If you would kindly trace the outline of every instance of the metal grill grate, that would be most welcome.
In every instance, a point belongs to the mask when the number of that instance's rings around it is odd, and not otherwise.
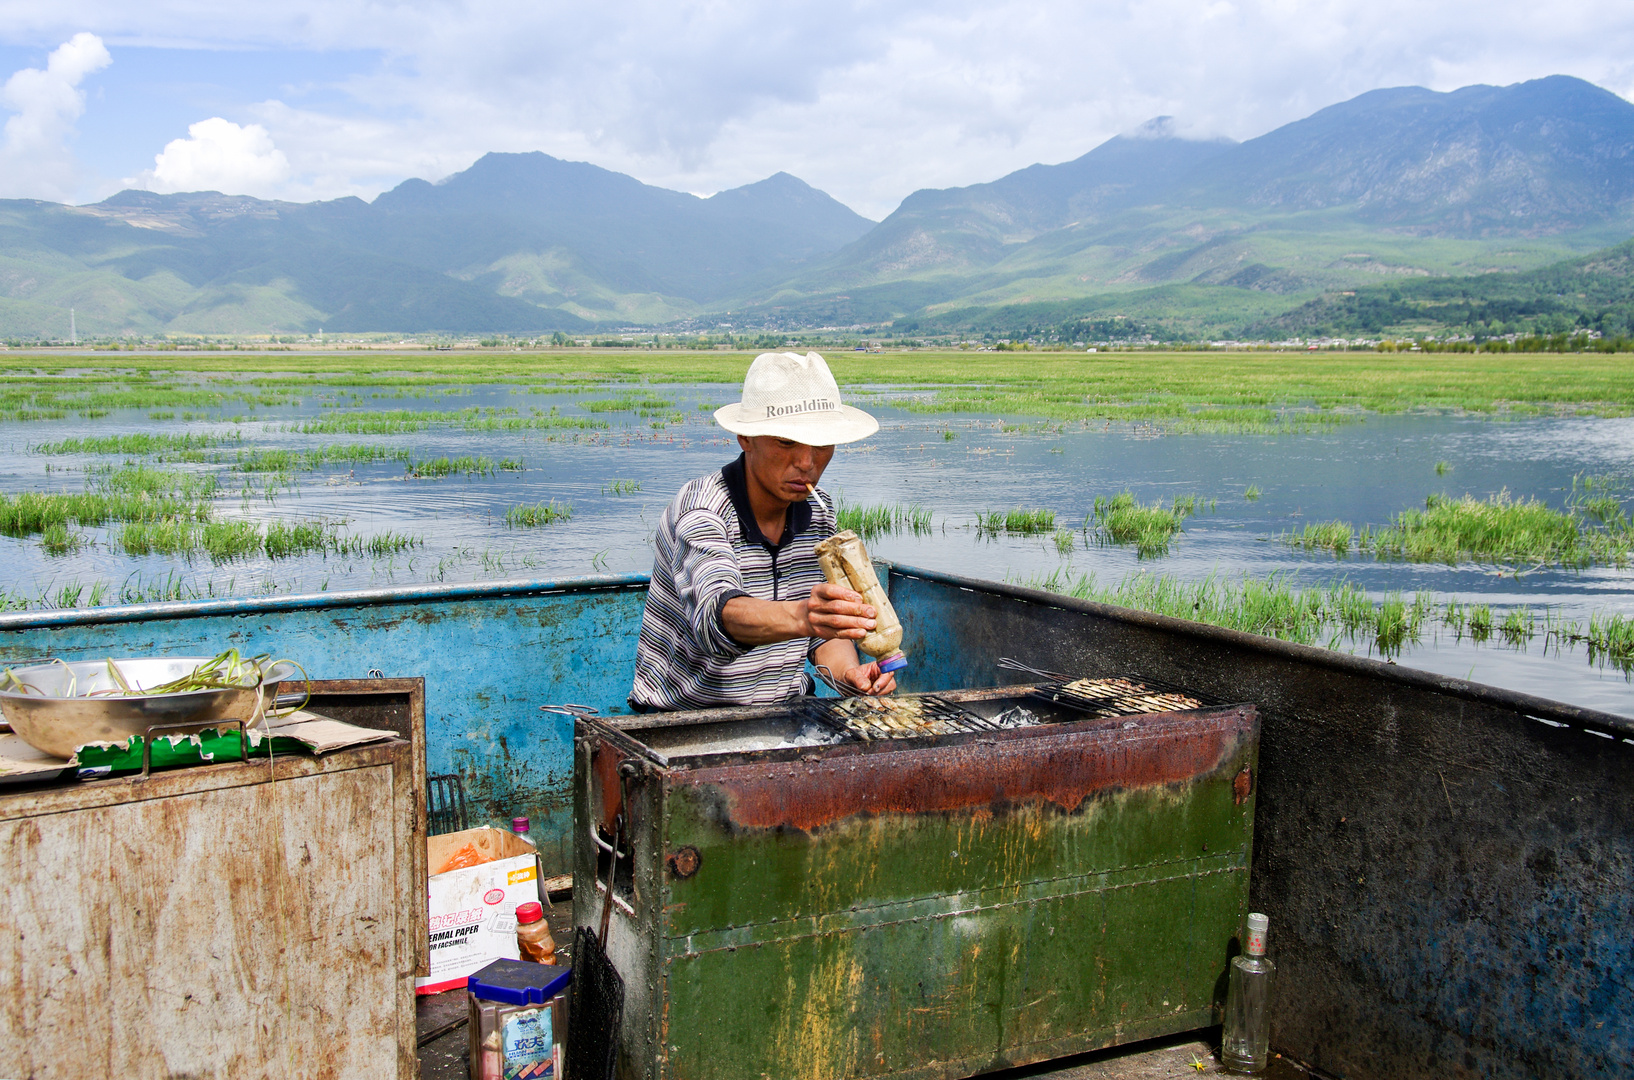
[[[1047,683],[1033,689],[1030,695],[1042,700],[1064,704],[1095,716],[1135,715],[1193,710],[1216,704],[1198,695],[1144,679],[1138,680],[1122,677],[1080,679]]]
[[[614,1080],[625,996],[623,979],[607,956],[594,930],[587,926],[575,927],[572,946],[573,974],[570,989],[567,1052],[562,1074],[577,1080]]]
[[[427,835],[437,835],[465,830],[470,827],[462,776],[455,774],[427,776]]]
[[[843,730],[865,740],[921,737],[925,736],[1003,730],[1009,725],[989,721],[939,697],[925,696],[896,698],[860,696],[840,699],[814,699],[808,703],[809,715],[826,726]]]

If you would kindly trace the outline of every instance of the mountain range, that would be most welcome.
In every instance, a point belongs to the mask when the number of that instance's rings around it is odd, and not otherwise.
[[[1431,278],[1482,280],[1537,269],[1620,243],[1634,233],[1634,104],[1579,79],[1557,76],[1505,87],[1473,86],[1446,93],[1411,87],[1372,91],[1245,142],[1187,138],[1162,117],[1061,164],[1031,166],[984,184],[915,192],[877,224],[787,173],[704,198],[647,185],[622,174],[541,154],[490,154],[438,184],[412,179],[377,197],[299,204],[209,193],[166,195],[129,190],[87,207],[0,199],[0,335],[64,336],[71,306],[81,333],[525,332],[731,320],[736,327],[877,324],[948,330],[1016,321],[1019,312],[1047,310],[1066,318],[1159,317],[1192,333],[1298,324],[1294,312],[1334,294]]]

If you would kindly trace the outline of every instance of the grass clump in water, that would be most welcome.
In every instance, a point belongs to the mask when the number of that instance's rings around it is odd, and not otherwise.
[[[1016,509],[1018,510],[977,512],[977,531],[996,535],[1001,533],[1013,535],[1036,535],[1053,532],[1056,527],[1056,515],[1053,510],[1041,509]]]
[[[334,541],[334,529],[318,521],[301,522],[273,522],[267,526],[262,548],[269,558],[276,559],[296,557],[318,551],[326,550]]]
[[[505,521],[508,527],[537,527],[570,520],[573,512],[571,506],[551,500],[549,503],[523,504],[510,507],[505,513]]]
[[[1092,525],[1100,542],[1119,545],[1133,544],[1141,558],[1167,555],[1174,536],[1181,531],[1185,519],[1195,513],[1197,502],[1196,495],[1176,496],[1167,508],[1160,501],[1149,505],[1140,504],[1129,490],[1116,495],[1097,497],[1091,514],[1085,523],[1087,527]]]
[[[184,520],[129,521],[125,523],[118,537],[118,546],[127,554],[132,556],[189,554],[198,548],[197,523]]]
[[[1352,537],[1357,549],[1384,558],[1453,564],[1462,561],[1583,567],[1599,563],[1627,566],[1634,543],[1634,529],[1615,495],[1574,493],[1565,511],[1553,509],[1535,498],[1515,499],[1505,490],[1482,500],[1466,494],[1457,500],[1445,495],[1430,495],[1423,510],[1412,509],[1394,515],[1384,527],[1356,529],[1344,522],[1315,523],[1279,538],[1292,547],[1346,554]]]
[[[613,398],[581,401],[579,406],[591,413],[633,412],[643,417],[668,414],[673,409],[676,403],[671,400],[651,394],[636,394],[632,393]]]
[[[1262,493],[1260,488],[1257,485],[1251,484],[1245,488],[1243,495],[1244,499],[1248,501],[1255,501],[1259,499]]]
[[[246,557],[262,551],[263,541],[259,526],[252,522],[239,520],[205,522],[198,529],[198,543],[214,562],[224,562]]]
[[[55,455],[80,453],[95,454],[149,455],[161,453],[210,449],[229,441],[241,441],[241,435],[237,433],[228,436],[194,433],[173,434],[133,433],[120,435],[68,438],[57,442],[41,444],[33,448],[36,453]]]
[[[1335,557],[1342,557],[1349,553],[1356,535],[1353,527],[1346,523],[1334,521],[1308,524],[1298,531],[1284,537],[1286,543],[1293,547],[1308,550],[1330,550]]]
[[[637,480],[615,479],[601,485],[601,494],[624,495],[633,494],[641,491],[641,482]]]
[[[333,434],[378,435],[416,433],[422,431],[434,423],[459,423],[481,419],[481,409],[473,406],[462,410],[393,410],[340,412],[284,426],[284,430],[308,434]]]
[[[389,460],[407,461],[410,457],[409,450],[374,444],[333,444],[299,450],[285,449],[253,450],[239,453],[234,466],[234,471],[282,473],[298,471],[313,471],[327,465],[338,464],[356,465]]]
[[[467,475],[492,475],[495,471],[495,463],[491,458],[484,456],[467,456],[453,458],[443,457],[422,462],[410,462],[407,467],[407,475],[417,478],[440,478],[456,474]]]
[[[865,541],[906,531],[916,535],[927,535],[931,532],[933,511],[918,504],[853,504],[840,501],[835,510],[838,531],[852,530]]]
[[[65,522],[57,521],[46,527],[41,533],[40,544],[47,554],[53,556],[62,556],[74,553],[83,543],[83,535],[68,528]]]

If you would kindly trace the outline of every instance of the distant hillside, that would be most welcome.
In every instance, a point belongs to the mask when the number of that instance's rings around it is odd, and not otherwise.
[[[1182,204],[1292,212],[1346,208],[1362,221],[1405,228],[1421,235],[1476,237],[1494,234],[1536,236],[1590,226],[1627,211],[1634,200],[1634,104],[1577,78],[1556,76],[1505,87],[1472,86],[1443,94],[1417,87],[1377,90],[1321,111],[1240,145],[1191,178],[1171,197]]]
[[[990,264],[1003,257],[1008,247],[1023,244],[1044,233],[1083,222],[1094,222],[1149,201],[1203,163],[1235,145],[1228,140],[1199,141],[1175,137],[1170,117],[1149,122],[1133,135],[1115,137],[1073,161],[1057,165],[1032,165],[993,182],[962,188],[918,191],[910,195],[878,228],[808,273],[812,281],[830,279],[855,285],[925,271],[965,270]]]
[[[786,173],[705,199],[643,184],[622,174],[541,154],[491,154],[440,184],[410,180],[369,204],[355,198],[299,205],[208,193],[169,195],[128,190],[92,206],[76,208],[25,200],[0,201],[0,334],[66,334],[70,306],[82,333],[368,331],[530,332],[585,329],[599,322],[662,322],[687,315],[743,290],[762,286],[864,234],[873,223]]]
[[[1585,330],[1597,331],[1606,337],[1634,336],[1634,240],[1608,249],[1527,272],[1441,278],[1375,286],[1325,295],[1275,317],[1250,322],[1242,332],[1255,338],[1404,335],[1460,333],[1492,338],[1510,334],[1554,334]]]
[[[1506,87],[1473,86],[1446,94],[1412,87],[1371,92],[1239,145],[1181,139],[1161,120],[1064,165],[1030,167],[986,185],[914,193],[870,234],[803,272],[761,301],[762,310],[791,318],[824,312],[833,318],[931,316],[957,309],[1066,302],[1089,295],[1175,284],[1222,286],[1302,300],[1323,290],[1391,279],[1529,269],[1614,243],[1634,232],[1634,104],[1580,80],[1559,76]]]

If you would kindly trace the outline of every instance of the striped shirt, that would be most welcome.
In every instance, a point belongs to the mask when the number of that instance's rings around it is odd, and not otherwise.
[[[830,510],[808,500],[791,504],[783,535],[775,545],[762,535],[749,503],[744,457],[740,457],[718,472],[687,483],[665,510],[658,525],[654,568],[638,639],[636,673],[629,701],[636,710],[672,710],[783,701],[811,691],[804,665],[822,638],[803,638],[748,648],[728,636],[720,612],[729,599],[740,596],[777,601],[803,599],[824,579],[814,553],[815,544],[836,532],[831,500],[823,493]]]

